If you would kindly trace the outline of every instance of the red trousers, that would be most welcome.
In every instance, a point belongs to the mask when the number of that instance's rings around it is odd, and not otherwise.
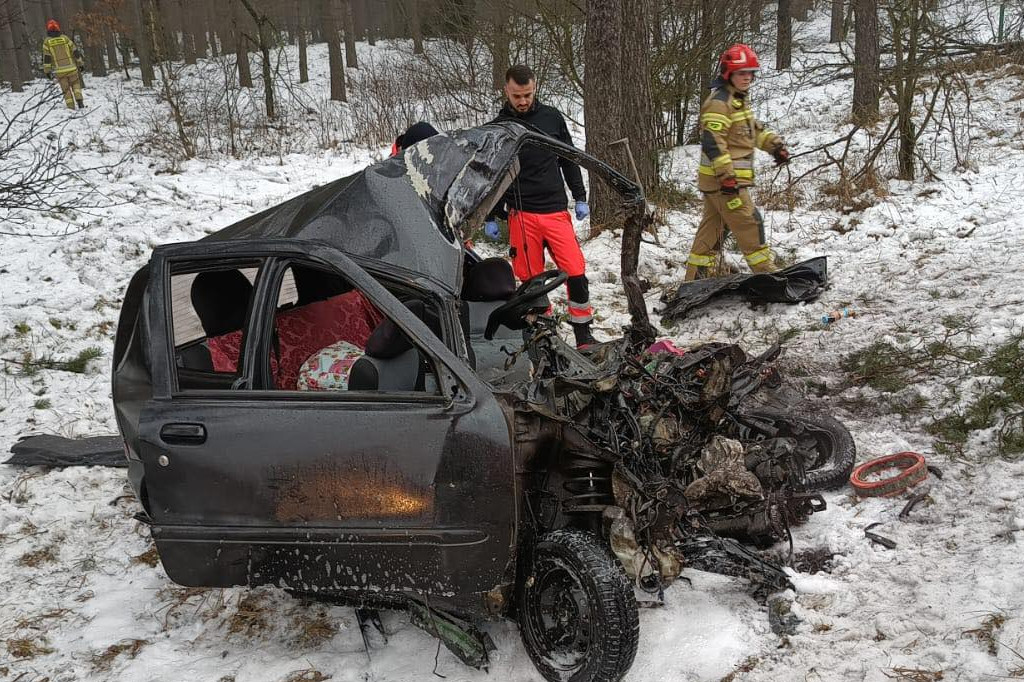
[[[576,237],[569,211],[540,214],[511,210],[508,221],[513,271],[519,281],[525,281],[545,271],[545,248],[549,251],[557,267],[568,275],[569,313],[571,322],[578,323],[590,322],[593,316],[593,309],[589,301],[589,288],[585,273],[586,267],[585,260]]]

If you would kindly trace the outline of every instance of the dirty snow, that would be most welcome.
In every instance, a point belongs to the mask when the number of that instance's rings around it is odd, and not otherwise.
[[[795,550],[835,554],[828,571],[794,574],[793,612],[802,620],[795,635],[780,637],[769,629],[767,612],[747,596],[743,581],[692,571],[667,591],[665,608],[641,610],[641,641],[629,680],[800,680],[985,680],[1024,675],[1024,555],[1015,541],[1024,527],[1024,464],[997,459],[991,440],[974,440],[962,457],[937,455],[923,415],[895,414],[868,388],[848,388],[815,399],[849,425],[862,459],[907,449],[923,452],[945,475],[926,482],[931,494],[903,523],[896,519],[904,498],[857,500],[847,490],[828,495],[829,509],[795,531]],[[366,653],[352,609],[301,602],[276,589],[191,590],[173,585],[156,563],[121,470],[79,469],[51,471],[0,466],[0,680],[282,680],[314,669],[334,680],[431,680],[435,669],[450,680],[539,680],[511,623],[487,625],[498,647],[489,676],[465,667],[400,614],[383,614],[391,641]],[[764,211],[772,243],[790,260],[828,254],[832,287],[814,304],[753,309],[742,303],[715,303],[665,332],[681,346],[714,340],[738,342],[756,352],[786,333],[788,366],[831,387],[839,386],[839,358],[873,341],[942,333],[944,316],[974,317],[973,343],[991,348],[1022,328],[1024,274],[1018,259],[1024,228],[1014,197],[1024,184],[1023,101],[1005,96],[1024,87],[1020,72],[1008,68],[993,77],[974,76],[972,168],[955,171],[948,139],[936,138],[938,182],[887,183],[887,197],[845,216],[829,208]],[[324,182],[348,174],[385,153],[343,143],[336,148],[250,160],[192,160],[175,167],[155,155],[135,154],[99,184],[115,205],[85,213],[37,217],[28,225],[32,237],[3,234],[0,255],[0,453],[31,432],[81,436],[114,432],[108,367],[119,302],[129,278],[156,244],[194,239]],[[789,75],[768,73],[754,86],[758,110],[799,152],[839,136],[847,113],[850,81],[799,89]],[[86,112],[70,123],[68,138],[82,167],[111,163],[129,149],[132,123],[146,120],[153,95],[115,77],[88,80]],[[661,292],[679,281],[698,215],[692,210],[669,213],[659,233],[663,246],[644,246],[640,273],[653,284],[647,303],[654,310]],[[619,259],[615,234],[585,242],[601,337],[614,336],[627,318],[618,280]],[[20,362],[40,358],[67,359],[92,346],[102,353],[80,374],[47,369],[26,376]],[[675,149],[666,163],[680,184],[691,185],[696,148]],[[799,39],[815,50],[827,19],[796,25]],[[805,156],[781,174],[764,166],[763,184],[813,167]],[[822,327],[820,315],[849,304],[858,316]],[[862,531],[876,521],[875,532],[898,543],[893,551],[868,542]],[[927,399],[941,398],[943,388],[924,379],[915,387]],[[311,68],[325,70],[324,45],[311,47]],[[14,107],[24,95],[2,94],[0,107]],[[814,198],[817,185],[808,179],[805,192]]]

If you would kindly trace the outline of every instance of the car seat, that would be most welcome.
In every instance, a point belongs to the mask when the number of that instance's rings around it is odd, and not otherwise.
[[[377,326],[367,340],[365,354],[353,364],[348,381],[348,389],[356,391],[423,391],[425,384],[425,365],[418,350],[403,331],[389,318],[385,318]],[[414,300],[404,303],[419,319],[424,319],[424,304],[420,301]]]
[[[200,272],[193,281],[190,292],[192,306],[208,339],[241,330],[244,326],[253,288],[247,277],[238,269]],[[213,371],[214,366],[208,346],[204,344],[197,344],[181,350],[179,356],[183,368]],[[233,360],[237,368],[237,352]]]

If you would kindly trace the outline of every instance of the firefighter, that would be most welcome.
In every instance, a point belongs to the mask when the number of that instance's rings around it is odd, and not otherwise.
[[[84,108],[81,79],[79,71],[83,68],[83,60],[81,52],[70,38],[62,34],[60,26],[56,20],[51,19],[46,23],[47,36],[42,45],[44,73],[48,79],[53,79],[55,74],[68,108],[74,109],[77,103],[78,108]]]
[[[717,269],[717,260],[726,228],[734,234],[747,263],[754,272],[773,272],[777,270],[773,253],[765,241],[763,221],[751,198],[749,189],[754,183],[754,149],[758,148],[772,154],[778,166],[789,162],[789,153],[781,137],[768,129],[754,117],[748,102],[748,92],[759,66],[757,55],[749,46],[736,44],[726,50],[720,57],[720,76],[713,81],[710,94],[703,104],[700,117],[702,154],[698,174],[698,187],[703,196],[703,216],[694,239],[687,262],[686,281],[711,276]]]
[[[520,171],[517,180],[504,196],[504,205],[508,215],[509,240],[513,269],[517,278],[524,281],[542,273],[545,268],[545,248],[549,250],[557,267],[568,275],[568,313],[578,348],[596,343],[591,331],[593,316],[584,256],[577,240],[572,219],[567,209],[565,186],[569,187],[573,198],[576,218],[580,221],[590,214],[581,170],[578,165],[542,148],[526,145],[519,152]],[[506,101],[496,120],[512,120],[527,124],[568,145],[573,145],[563,116],[557,109],[539,102],[536,96],[536,76],[528,66],[516,65],[507,70],[504,92]],[[485,235],[496,240],[500,234],[493,214],[485,223]]]

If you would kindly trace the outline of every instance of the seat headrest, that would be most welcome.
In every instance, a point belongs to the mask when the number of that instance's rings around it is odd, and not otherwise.
[[[509,299],[515,291],[515,280],[511,266],[504,258],[492,257],[481,261],[470,268],[463,289],[463,301],[480,302],[501,301]]]
[[[198,273],[192,284],[190,294],[192,304],[207,337],[214,337],[238,330],[244,326],[249,301],[252,295],[252,285],[243,273],[236,269]]]
[[[405,333],[389,318],[385,318],[377,326],[371,334],[366,345],[366,355],[382,359],[389,359],[394,358],[413,348],[413,345]],[[422,320],[425,314],[424,304],[418,300],[412,300],[404,303],[407,308]]]
[[[296,307],[301,306],[314,302],[326,300],[349,291],[353,288],[339,276],[330,272],[308,267],[296,266],[292,269],[297,295]]]

